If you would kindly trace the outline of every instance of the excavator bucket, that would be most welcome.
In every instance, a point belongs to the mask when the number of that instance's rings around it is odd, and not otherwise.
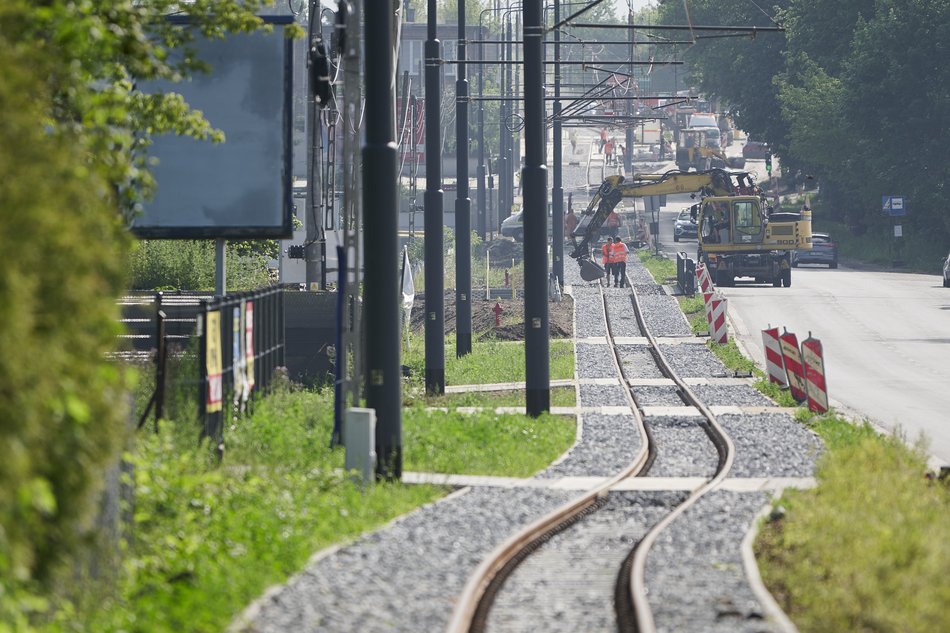
[[[590,260],[585,260],[581,262],[580,272],[581,278],[585,281],[594,281],[602,278],[606,276],[606,272],[601,266]]]

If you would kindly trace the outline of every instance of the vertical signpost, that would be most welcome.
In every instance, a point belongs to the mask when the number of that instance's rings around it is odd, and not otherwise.
[[[893,249],[893,266],[899,266],[903,265],[902,256],[902,226],[900,223],[900,218],[906,215],[906,198],[903,196],[882,196],[882,212],[894,218],[893,233],[894,238]]]

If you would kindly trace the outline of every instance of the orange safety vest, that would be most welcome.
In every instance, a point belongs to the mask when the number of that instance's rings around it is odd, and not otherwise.
[[[626,261],[627,257],[627,246],[622,242],[615,242],[610,246],[611,254],[611,263],[621,263]]]
[[[602,264],[606,265],[612,262],[611,256],[612,252],[611,244],[605,243],[602,247]]]

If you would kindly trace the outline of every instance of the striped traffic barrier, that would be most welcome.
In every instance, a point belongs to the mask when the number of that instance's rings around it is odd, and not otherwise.
[[[822,344],[819,339],[813,338],[809,331],[809,337],[803,341],[801,345],[808,404],[810,411],[823,414],[829,410]]]
[[[707,267],[701,263],[697,263],[695,272],[697,280],[697,287],[702,293],[713,292],[714,286]]]
[[[770,382],[777,384],[784,388],[788,386],[781,345],[779,339],[779,332],[777,327],[774,328],[770,327],[762,331],[763,345],[765,356],[766,367]]]
[[[711,337],[713,332],[712,319],[712,301],[714,297],[713,291],[703,292],[704,309],[709,332]]]
[[[800,352],[796,334],[785,331],[779,338],[782,350],[783,359],[786,372],[786,377],[792,397],[798,402],[803,402],[807,399],[802,362],[801,352]]]
[[[713,297],[711,301],[711,310],[710,333],[712,340],[720,344],[726,344],[728,341],[728,334],[726,324],[727,298],[723,297]]]

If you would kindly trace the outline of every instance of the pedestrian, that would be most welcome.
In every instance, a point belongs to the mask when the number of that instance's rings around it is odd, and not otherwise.
[[[607,136],[607,132],[605,128],[601,128],[600,133],[600,148],[602,152],[606,144],[608,138]]]
[[[620,216],[613,209],[606,219],[606,225],[608,232],[608,234],[612,239],[618,235],[621,224]]]
[[[614,143],[612,138],[605,143],[604,147],[605,163],[608,165],[612,164],[612,157],[614,149]]]
[[[629,249],[619,236],[614,238],[614,242],[611,246],[611,257],[613,270],[614,282],[615,287],[625,287],[626,262],[629,253]]]
[[[602,252],[602,261],[603,267],[606,273],[607,285],[609,288],[612,269],[612,256],[611,241],[607,240],[602,246],[601,250]]]
[[[575,229],[578,223],[578,219],[572,208],[569,207],[566,215],[564,219],[564,234],[565,240],[571,240]]]
[[[576,130],[571,130],[569,134],[569,138],[572,150],[572,154],[576,153],[577,139],[577,134]]]

